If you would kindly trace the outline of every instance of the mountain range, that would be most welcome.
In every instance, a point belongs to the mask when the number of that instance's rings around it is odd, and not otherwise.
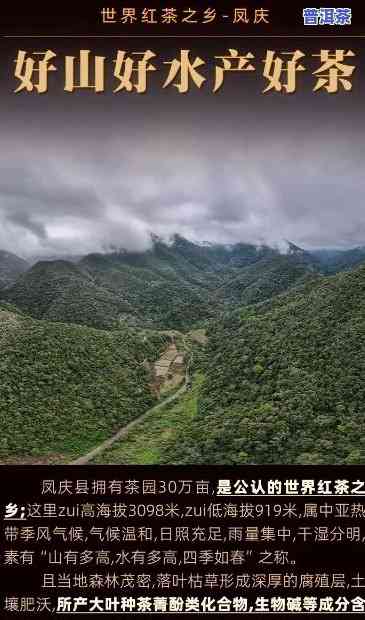
[[[176,436],[165,451],[166,462],[189,463],[237,463],[359,464],[365,462],[365,265],[330,277],[316,276],[299,283],[282,294],[257,304],[238,308],[224,315],[208,329],[208,344],[199,368],[204,371],[205,380],[199,392],[198,411],[192,423]]]
[[[208,345],[195,347],[193,372],[200,376],[195,388],[196,414],[172,433],[160,459],[166,463],[265,463],[360,463],[365,461],[363,435],[365,332],[365,249],[308,252],[289,242],[284,253],[269,246],[197,244],[177,235],[169,244],[154,236],[150,250],[138,253],[119,251],[91,254],[66,260],[59,257],[29,263],[8,252],[0,252],[0,345],[1,349],[0,418],[2,431],[0,460],[66,462],[111,435],[117,428],[146,411],[158,398],[151,388],[150,366],[169,343],[168,329],[184,334],[198,328],[206,330]]]
[[[13,304],[34,318],[70,322],[98,328],[111,328],[123,323],[160,328],[184,329],[214,317],[225,305],[233,303],[253,303],[285,290],[298,280],[321,270],[321,262],[317,257],[289,243],[286,255],[266,246],[258,247],[242,243],[231,246],[210,244],[198,245],[175,234],[173,242],[168,244],[155,237],[151,249],[142,253],[115,252],[103,254],[96,253],[72,260],[56,259],[39,261],[31,265],[11,254],[4,252],[0,254],[0,300]]]

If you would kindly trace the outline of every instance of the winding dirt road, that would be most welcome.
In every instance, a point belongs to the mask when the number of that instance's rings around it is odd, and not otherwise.
[[[83,465],[89,463],[98,455],[99,455],[118,441],[128,435],[129,431],[142,422],[147,418],[168,404],[178,399],[187,389],[190,384],[190,378],[189,369],[191,362],[191,357],[187,364],[184,384],[174,393],[130,422],[119,430],[116,434],[96,447],[85,455],[68,464],[71,465]]]

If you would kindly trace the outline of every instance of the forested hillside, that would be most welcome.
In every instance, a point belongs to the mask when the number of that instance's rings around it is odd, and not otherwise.
[[[280,255],[261,260],[249,266],[239,270],[239,273],[229,280],[217,290],[217,298],[225,303],[245,305],[261,302],[285,291],[309,277],[318,272],[318,265],[305,260],[300,256],[290,255]]]
[[[14,254],[4,251],[0,250],[0,289],[4,288],[14,283],[18,279],[20,275],[24,273],[29,267],[28,263]]]
[[[133,311],[135,318],[142,324],[147,324],[163,329],[186,329],[193,323],[208,319],[212,314],[209,302],[212,293],[206,286],[199,271],[195,272],[186,265],[184,258],[176,265],[176,256],[165,262],[152,256],[149,260],[143,255],[131,255],[116,254],[112,255],[90,255],[81,261],[80,266],[93,280],[99,286],[116,296],[123,296]]]
[[[121,319],[127,318],[132,313],[132,309],[122,297],[118,297],[108,290],[96,284],[89,275],[83,272],[78,266],[66,261],[42,261],[37,263],[19,279],[13,286],[2,292],[0,298],[14,304],[22,310],[35,318],[82,324],[98,328],[110,328],[117,325]]]
[[[199,396],[198,414],[190,428],[177,438],[166,452],[167,462],[241,463],[360,463],[365,461],[365,387],[364,383],[365,363],[365,266],[357,270],[327,278],[316,278],[270,301],[227,314],[224,320],[213,324],[209,332],[210,339],[205,362],[205,381]]]
[[[177,235],[170,244],[155,237],[149,251],[137,253],[115,251],[104,254],[90,254],[75,262],[63,260],[39,261],[31,267],[11,255],[0,264],[3,286],[0,292],[0,422],[1,426],[0,459],[21,459],[71,460],[106,438],[131,419],[146,411],[154,401],[156,389],[151,389],[151,375],[145,360],[155,361],[171,336],[166,330],[178,330],[178,338],[186,344],[186,333],[195,328],[207,329],[208,345],[194,352],[193,396],[189,395],[153,423],[154,433],[150,437],[148,422],[135,437],[136,447],[126,451],[117,445],[112,455],[140,454],[147,459],[143,432],[148,435],[156,460],[166,463],[365,463],[364,383],[365,359],[365,266],[351,270],[350,262],[360,260],[362,250],[309,253],[289,243],[285,254],[266,246],[195,244]],[[158,429],[179,417],[173,433],[164,433],[163,448],[157,449]],[[189,415],[179,415],[185,401]],[[344,268],[337,276],[322,274]]]
[[[365,247],[359,247],[346,250],[320,250],[313,252],[313,256],[320,262],[322,271],[329,274],[332,274],[351,269],[356,267],[365,262]]]
[[[291,243],[287,254],[281,254],[276,250],[264,246],[258,247],[247,244],[237,244],[232,246],[195,244],[177,235],[169,245],[155,237],[150,250],[139,253],[117,252],[87,255],[76,264],[65,260],[39,261],[18,279],[16,283],[0,293],[0,299],[15,304],[33,317],[87,325],[98,328],[116,328],[121,323],[165,329],[184,330],[202,325],[206,321],[218,316],[227,303],[242,304],[257,302],[282,292],[317,268],[316,260]]]
[[[34,320],[18,313],[10,306],[0,306],[0,426],[1,430],[0,447],[0,460],[12,460],[45,457],[51,461],[53,456],[59,461],[77,455],[110,435],[122,425],[145,411],[154,401],[150,385],[151,378],[143,363],[145,359],[154,360],[166,344],[166,337],[152,333],[126,329],[111,332],[41,320]]]

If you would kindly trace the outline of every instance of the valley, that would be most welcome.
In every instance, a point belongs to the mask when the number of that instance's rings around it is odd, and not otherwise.
[[[29,264],[7,252],[0,253],[0,396],[0,462],[47,463],[100,462],[111,463],[361,463],[365,461],[364,429],[365,289],[365,255],[359,247],[356,251],[310,253],[289,242],[285,253],[266,246],[197,244],[177,235],[169,244],[155,237],[148,251],[134,254],[122,251],[78,257],[73,261],[58,258]]]

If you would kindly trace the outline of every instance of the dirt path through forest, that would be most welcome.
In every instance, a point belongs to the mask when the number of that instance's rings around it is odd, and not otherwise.
[[[191,361],[191,357],[187,361],[185,372],[185,377],[183,385],[178,390],[150,409],[130,422],[119,430],[116,434],[93,449],[83,456],[82,456],[68,464],[73,465],[81,465],[89,463],[98,455],[99,455],[119,440],[126,437],[131,430],[151,415],[177,399],[186,391],[191,382],[190,377],[189,368]]]

